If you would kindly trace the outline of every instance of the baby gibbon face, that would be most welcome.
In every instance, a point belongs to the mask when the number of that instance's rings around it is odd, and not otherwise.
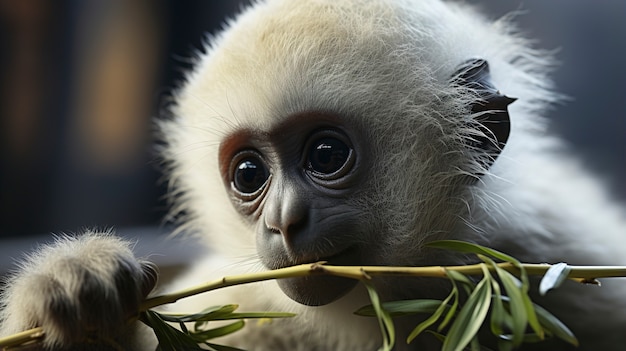
[[[362,265],[368,261],[363,255],[365,242],[359,238],[369,237],[373,228],[367,220],[363,220],[360,197],[371,195],[364,191],[373,175],[366,138],[359,129],[345,124],[339,116],[321,112],[307,112],[289,117],[268,130],[239,130],[226,137],[220,146],[219,163],[224,184],[237,211],[252,224],[255,233],[257,249],[261,261],[267,268],[274,269],[300,264],[323,261],[336,265]],[[283,291],[298,302],[313,305],[329,303],[350,290],[356,281],[352,280],[319,276],[278,281]]]

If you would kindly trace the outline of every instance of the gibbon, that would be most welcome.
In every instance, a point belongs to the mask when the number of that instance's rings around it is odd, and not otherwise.
[[[543,52],[533,49],[508,20],[490,21],[465,4],[432,0],[256,0],[214,37],[181,88],[175,92],[171,116],[160,121],[160,133],[167,146],[163,150],[172,190],[173,211],[180,219],[180,231],[200,236],[207,245],[206,258],[168,287],[173,290],[229,275],[321,261],[339,265],[454,265],[467,263],[468,258],[423,247],[426,242],[439,239],[457,239],[487,245],[524,261],[594,265],[626,265],[626,222],[624,209],[610,201],[600,182],[588,174],[557,137],[547,134],[543,111],[558,99],[547,76],[553,61]],[[2,298],[2,336],[40,325],[46,331],[45,345],[52,350],[108,348],[106,343],[85,346],[87,335],[112,340],[128,350],[155,350],[156,340],[145,326],[124,324],[156,282],[152,266],[134,257],[130,244],[110,233],[91,232],[64,238],[30,255],[7,282]],[[376,350],[381,342],[377,320],[351,314],[369,301],[363,287],[345,278],[314,276],[234,287],[180,301],[172,309],[196,313],[209,306],[237,302],[242,310],[295,312],[299,316],[265,325],[251,324],[224,342],[253,350]],[[564,321],[580,339],[580,350],[622,350],[626,342],[626,282],[608,279],[601,288],[568,284],[536,300]],[[434,279],[380,278],[373,281],[384,300],[447,296],[448,283]],[[398,350],[438,350],[440,342],[428,334],[408,345],[401,342],[417,321],[407,318],[397,320]],[[557,341],[523,346],[524,350],[567,350],[571,347]]]

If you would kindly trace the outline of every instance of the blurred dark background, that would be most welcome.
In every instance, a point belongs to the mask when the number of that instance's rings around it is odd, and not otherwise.
[[[217,30],[226,16],[237,11],[243,1],[119,0],[0,0],[0,239],[26,235],[79,230],[85,227],[132,227],[159,226],[166,210],[163,185],[159,185],[159,174],[151,136],[154,119],[166,105],[169,92],[178,85],[185,71],[189,69],[193,51],[201,49],[206,33]],[[591,169],[604,178],[616,198],[626,200],[626,114],[626,2],[622,0],[592,2],[587,0],[528,0],[522,1],[474,0],[469,2],[482,7],[493,19],[515,10],[523,10],[517,21],[529,37],[538,38],[538,47],[559,50],[557,56],[562,63],[555,76],[558,89],[573,99],[550,112],[553,129],[571,143]]]
[[[237,11],[241,5],[236,1],[121,0],[0,0],[0,237],[78,230],[85,227],[119,227],[159,225],[166,211],[165,193],[153,145],[154,118],[161,114],[172,89],[178,86],[194,52],[201,48],[207,33],[217,31],[226,15]]]

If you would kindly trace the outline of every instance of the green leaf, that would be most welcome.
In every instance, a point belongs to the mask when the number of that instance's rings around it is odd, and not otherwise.
[[[388,302],[382,303],[382,308],[391,316],[395,317],[399,316],[412,315],[422,313],[434,313],[442,302],[442,300],[424,299],[419,299],[415,300],[405,300]],[[370,305],[362,307],[353,313],[358,315],[372,317],[377,315],[373,305]]]
[[[524,341],[524,333],[529,324],[537,336],[541,339],[545,337],[543,329],[537,318],[532,302],[528,294],[528,280],[525,270],[521,270],[522,281],[518,280],[514,275],[496,265],[494,261],[480,254],[478,256],[484,261],[493,267],[501,280],[510,299],[510,314],[503,314],[504,322],[509,323],[513,333],[512,338],[514,346],[518,346]]]
[[[533,304],[533,306],[539,321],[544,328],[552,333],[557,337],[575,346],[578,346],[578,340],[568,327],[564,324],[556,317],[546,310],[539,305]]]
[[[470,343],[477,333],[487,315],[491,301],[492,290],[491,275],[483,264],[483,269],[485,273],[483,279],[477,284],[476,288],[469,297],[466,303],[461,310],[453,323],[443,344],[442,351],[461,351]]]
[[[245,324],[244,320],[239,320],[239,321],[220,327],[207,330],[197,330],[190,333],[191,337],[198,342],[205,342],[211,339],[227,335],[235,332],[243,328]]]
[[[220,345],[211,343],[203,343],[207,346],[212,350],[219,351],[245,351],[245,350],[229,346],[224,345]]]
[[[459,272],[451,270],[446,269],[446,274],[450,279],[463,283],[463,284],[473,288],[476,285],[470,278],[463,274]]]
[[[538,319],[530,297],[528,293],[529,291],[529,282],[527,273],[524,269],[520,269],[520,274],[521,282],[510,273],[494,265],[494,266],[499,276],[506,274],[519,289],[523,306],[525,310],[525,313],[528,325],[532,328],[535,334],[541,339],[545,338],[544,331]]]
[[[517,266],[522,265],[519,261],[513,257],[499,251],[479,245],[463,241],[453,240],[440,240],[427,243],[426,246],[428,247],[451,250],[466,253],[481,254],[501,260],[507,262],[513,263]]]
[[[477,336],[476,335],[471,339],[470,346],[470,350],[473,351],[481,351],[481,347]]]
[[[426,333],[432,334],[435,338],[442,342],[444,342],[444,341],[446,337],[445,335],[435,332],[431,330],[427,330]],[[483,351],[492,351],[492,350],[484,346],[480,346],[480,350]],[[504,350],[498,350],[501,351],[506,351]]]
[[[512,339],[514,346],[519,346],[523,341],[524,332],[525,332],[528,320],[527,312],[522,295],[521,284],[515,277],[508,272],[496,266],[494,266],[501,281],[510,300],[509,305],[512,327],[511,325],[513,339]]]
[[[422,332],[432,325],[438,320],[439,320],[444,311],[449,308],[448,303],[455,293],[453,290],[448,296],[438,307],[433,314],[421,323],[416,326],[407,338],[407,343],[411,342]]]
[[[513,318],[507,309],[504,308],[503,299],[506,298],[508,307],[508,297],[503,297],[500,285],[497,280],[493,279],[492,282],[492,291],[493,289],[492,303],[493,307],[491,313],[490,329],[495,336],[502,337],[505,332],[504,329],[513,329]],[[498,272],[498,268],[495,262],[489,258],[483,255],[478,255],[482,260],[488,264]],[[521,283],[517,282],[517,285],[521,287]]]
[[[461,283],[464,290],[467,295],[470,295],[476,285],[477,284],[473,281],[467,276],[459,272],[451,270],[446,269],[446,275],[454,282],[459,282]]]
[[[495,336],[499,336],[504,334],[504,327],[506,327],[508,322],[510,325],[510,316],[504,308],[502,300],[501,290],[499,285],[496,280],[492,280],[492,291],[493,289],[492,304],[490,327],[491,331]]]
[[[558,263],[551,266],[545,274],[542,279],[539,286],[539,292],[542,296],[546,294],[549,290],[557,288],[566,280],[571,269],[572,268],[565,263]]]
[[[553,335],[575,346],[578,346],[578,340],[568,327],[548,311],[536,304],[532,303],[532,306],[535,312],[539,322],[546,333]],[[537,339],[537,334],[528,334],[524,336],[524,342],[534,342],[546,339]],[[502,296],[502,301],[507,304],[511,301],[507,296]],[[502,336],[506,338],[511,339],[513,338],[510,336]]]
[[[535,310],[535,306],[531,300],[528,294],[528,289],[525,289],[522,295],[524,306],[526,310],[527,320],[528,318],[528,323],[533,330],[536,335],[541,339],[545,338],[544,330],[539,320]]]
[[[166,321],[180,324],[184,332],[186,328],[183,323],[195,322],[194,328],[198,329],[204,326],[208,322],[213,321],[251,319],[270,318],[288,318],[297,315],[292,313],[272,312],[254,312],[236,313],[234,312],[239,305],[225,305],[223,306],[214,306],[206,309],[199,313],[191,314],[160,314],[161,318]]]
[[[192,350],[202,350],[202,348],[189,336],[168,324],[160,318],[159,314],[149,310],[141,313],[140,318],[143,322],[153,329],[159,343],[158,349],[156,350],[163,351]]]
[[[512,339],[514,346],[518,346],[522,343],[528,320],[522,294],[517,287],[515,287],[511,281],[510,276],[503,275],[500,279],[504,284],[507,294],[511,300],[510,301],[509,307],[511,319]]]
[[[206,317],[202,314],[192,314],[188,315],[180,314],[172,314],[166,313],[160,314],[163,318],[165,320],[169,322],[181,322],[212,321],[216,321],[240,319],[249,319],[282,318],[291,318],[296,316],[298,314],[283,312],[245,312],[241,313],[232,313],[221,315]]]
[[[434,336],[435,338],[443,343],[445,340],[446,336],[442,334],[431,330],[427,330],[426,333],[428,333]]]
[[[294,313],[280,312],[244,312],[242,313],[233,313],[219,317],[212,320],[216,320],[214,321],[220,320],[243,319],[259,319],[272,318],[270,319],[277,318],[292,318],[298,315]]]
[[[395,343],[395,330],[393,322],[391,316],[385,310],[382,306],[378,295],[375,289],[371,284],[364,282],[364,284],[367,289],[372,305],[377,317],[381,331],[382,336],[383,340],[383,344],[380,350],[385,351],[391,351]]]
[[[459,295],[458,288],[454,280],[451,280],[452,286],[452,290],[451,295],[455,296],[454,297],[453,303],[451,307],[449,308],[447,313],[442,322],[438,327],[437,329],[438,331],[442,331],[450,322],[456,313],[458,308],[459,302]]]
[[[238,307],[238,305],[231,304],[233,305],[213,306],[205,309],[199,313],[189,314],[165,314],[167,313],[160,314],[163,320],[170,322],[182,322],[186,323],[189,322],[206,321],[217,320],[222,317],[233,313]]]

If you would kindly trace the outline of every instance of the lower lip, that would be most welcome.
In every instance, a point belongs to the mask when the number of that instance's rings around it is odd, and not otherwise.
[[[304,305],[317,306],[328,304],[340,298],[352,290],[358,281],[353,279],[331,276],[318,275],[296,278],[281,279],[277,282],[285,294],[293,300]],[[326,262],[331,265],[357,265],[361,260],[360,253],[355,249],[348,249],[339,254],[320,260]]]

